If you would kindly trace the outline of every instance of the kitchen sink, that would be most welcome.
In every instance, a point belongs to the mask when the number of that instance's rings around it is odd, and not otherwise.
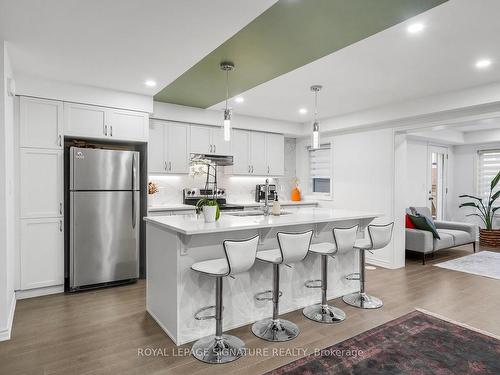
[[[260,210],[251,210],[247,211],[244,211],[228,212],[227,215],[234,216],[244,217],[251,216],[264,216],[264,212]],[[280,215],[279,216],[283,215],[292,214],[292,212],[286,211],[281,211]],[[275,216],[271,214],[270,214],[269,216]]]

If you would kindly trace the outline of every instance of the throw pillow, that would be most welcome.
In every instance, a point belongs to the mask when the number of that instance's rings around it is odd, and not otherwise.
[[[415,225],[412,222],[409,216],[409,214],[406,214],[405,221],[405,227],[411,229],[415,229]]]
[[[419,216],[409,215],[411,221],[414,225],[416,229],[424,230],[432,232],[434,238],[440,239],[440,237],[433,222],[428,218],[425,216]]]

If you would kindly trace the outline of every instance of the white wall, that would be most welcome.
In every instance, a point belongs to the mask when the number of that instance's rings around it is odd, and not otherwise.
[[[407,145],[407,164],[406,162],[407,174],[406,188],[407,194],[407,207],[411,206],[420,207],[427,206],[428,201],[427,180],[428,146],[427,142],[421,142],[410,140],[408,140]]]
[[[9,339],[15,304],[14,289],[14,259],[15,235],[14,178],[14,98],[7,94],[7,85],[8,79],[14,79],[5,41],[0,40],[0,340]]]

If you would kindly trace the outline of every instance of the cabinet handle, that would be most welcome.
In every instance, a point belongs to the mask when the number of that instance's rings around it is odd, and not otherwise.
[[[104,135],[107,136],[107,125],[104,125]]]
[[[167,163],[168,162],[164,161],[164,169],[166,172],[167,168]]]
[[[58,142],[59,146],[62,146],[62,137],[60,134],[58,137]]]
[[[252,164],[251,168],[251,172],[253,175],[254,171],[254,167]]]
[[[251,171],[251,167],[249,164],[248,169],[248,173],[252,172]]]
[[[214,145],[214,152],[216,152],[216,145]]]
[[[59,222],[59,229],[61,233],[63,230],[62,221],[61,219]]]
[[[59,212],[61,216],[63,212],[62,211],[62,202],[60,202],[59,207]]]
[[[169,171],[171,171],[171,162],[169,162]]]
[[[268,165],[267,170],[268,175],[270,172],[270,168]]]

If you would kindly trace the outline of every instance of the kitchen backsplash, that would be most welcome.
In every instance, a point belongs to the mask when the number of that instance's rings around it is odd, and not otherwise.
[[[153,206],[169,204],[177,204],[182,203],[182,189],[186,187],[204,187],[205,183],[205,176],[171,175],[151,175],[148,180],[158,184],[159,192],[153,195],[148,195],[148,205]],[[255,195],[255,184],[265,183],[265,177],[224,175],[224,168],[218,168],[218,186],[226,188],[228,202],[253,202]],[[290,194],[293,187],[293,179],[296,173],[296,143],[294,138],[285,138],[285,175],[278,178],[271,178],[269,183],[277,185],[280,200],[290,200]]]

